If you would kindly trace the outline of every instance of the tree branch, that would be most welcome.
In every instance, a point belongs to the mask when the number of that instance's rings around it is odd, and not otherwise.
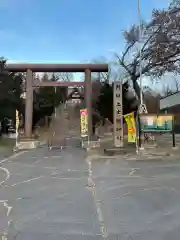
[[[125,52],[124,52],[121,60],[124,64],[124,59],[126,55],[129,51],[134,45],[134,43],[131,44],[127,47]]]
[[[118,60],[120,65],[124,68],[125,68],[125,69],[131,77],[132,74],[131,71],[130,71],[123,61],[122,61],[118,55],[118,54],[115,53],[115,57],[116,56]]]

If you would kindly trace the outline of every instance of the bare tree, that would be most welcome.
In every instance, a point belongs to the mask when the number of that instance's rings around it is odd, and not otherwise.
[[[180,91],[180,81],[178,77],[176,76],[172,76],[171,78],[170,76],[170,81],[171,79],[170,83],[164,84],[163,83],[162,94],[164,97],[171,95],[172,94]]]
[[[174,76],[173,79],[173,83],[175,92],[176,92],[180,91],[180,82],[179,78],[178,78]]]
[[[59,81],[68,82],[74,81],[73,80],[73,73],[63,72],[55,74]]]
[[[140,89],[139,85],[137,81],[140,76],[140,63],[142,63],[142,75],[157,77],[161,77],[165,72],[180,72],[179,64],[180,58],[180,0],[174,0],[169,6],[168,10],[154,10],[152,14],[152,20],[148,23],[142,22],[143,38],[140,39],[139,28],[137,25],[133,25],[130,30],[124,32],[124,37],[126,41],[127,45],[125,50],[121,56],[119,54],[115,54],[117,59],[117,63],[120,67],[124,69],[126,73],[132,81],[132,85],[139,99],[140,99]]]
[[[95,73],[94,72],[92,76],[93,80],[101,82],[109,82],[109,81],[111,77],[111,69],[109,65],[109,71],[107,72],[103,72]],[[107,63],[108,63],[107,59],[103,57],[98,57],[100,58],[94,59],[93,58],[92,63],[96,64]]]
[[[171,87],[167,84],[168,85],[163,85],[162,92],[162,96],[165,97],[169,96],[169,95],[173,94],[174,91],[173,91]]]
[[[93,91],[92,98],[92,104],[93,108],[96,108],[96,104],[100,95],[102,86],[103,83],[98,81],[93,81],[92,84],[92,93]]]

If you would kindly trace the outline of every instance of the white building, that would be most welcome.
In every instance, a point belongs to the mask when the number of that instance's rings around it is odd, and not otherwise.
[[[164,97],[160,99],[160,112],[168,114],[173,114],[175,117],[175,131],[176,133],[180,133],[180,91],[177,92],[172,94],[168,96]]]

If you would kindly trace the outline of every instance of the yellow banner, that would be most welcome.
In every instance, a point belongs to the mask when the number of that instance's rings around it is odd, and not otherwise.
[[[124,116],[124,117],[126,121],[128,129],[128,142],[136,142],[136,128],[135,123],[134,114],[133,112],[125,115]]]
[[[87,109],[81,109],[80,112],[81,126],[81,137],[85,137],[88,136],[88,114]]]
[[[20,123],[19,118],[19,112],[20,111],[16,110],[16,131],[19,127],[19,121]]]

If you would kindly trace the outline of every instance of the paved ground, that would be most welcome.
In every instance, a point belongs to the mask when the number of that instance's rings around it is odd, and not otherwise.
[[[130,240],[150,240],[154,239],[163,240],[175,240],[180,239],[180,186],[179,182],[180,178],[180,161],[128,161],[112,158],[92,160],[88,158],[86,163],[84,151],[78,147],[74,148],[69,147],[61,152],[57,150],[48,151],[46,147],[39,149],[25,153],[5,161],[1,163],[0,174],[0,182],[2,186],[0,190],[0,228],[1,232],[7,228],[9,233],[9,239],[24,240],[48,239],[55,240],[59,239],[74,240],[78,239],[91,240],[115,239]],[[8,228],[7,221],[11,221]],[[3,184],[6,177],[7,179]]]
[[[88,170],[84,155],[84,151],[77,149],[68,148],[68,150],[61,152],[54,150],[50,152],[45,148],[29,152],[9,161],[4,162],[2,166],[7,169],[11,174],[10,178],[6,181],[4,187],[0,192],[0,200],[8,200],[8,206],[12,206],[12,210],[8,218],[13,220],[9,227],[9,239],[24,240],[31,239],[35,240],[42,239],[44,240],[49,239],[53,240],[62,239],[102,239],[100,233],[100,225],[97,216],[96,209],[91,192],[87,186]],[[1,173],[1,181],[5,175]],[[4,219],[7,219],[4,212]],[[4,227],[4,222],[0,224]]]
[[[179,199],[180,195],[180,186],[179,182],[180,178],[180,161],[164,161],[160,160],[150,161],[122,161],[115,159],[105,159],[100,161],[93,161],[92,166],[93,177],[96,187],[97,198],[101,203],[101,210],[107,234],[110,237],[107,239],[121,239],[125,240],[129,239],[138,240],[150,240],[154,239],[163,240],[169,239],[174,240],[180,239],[180,203]]]

